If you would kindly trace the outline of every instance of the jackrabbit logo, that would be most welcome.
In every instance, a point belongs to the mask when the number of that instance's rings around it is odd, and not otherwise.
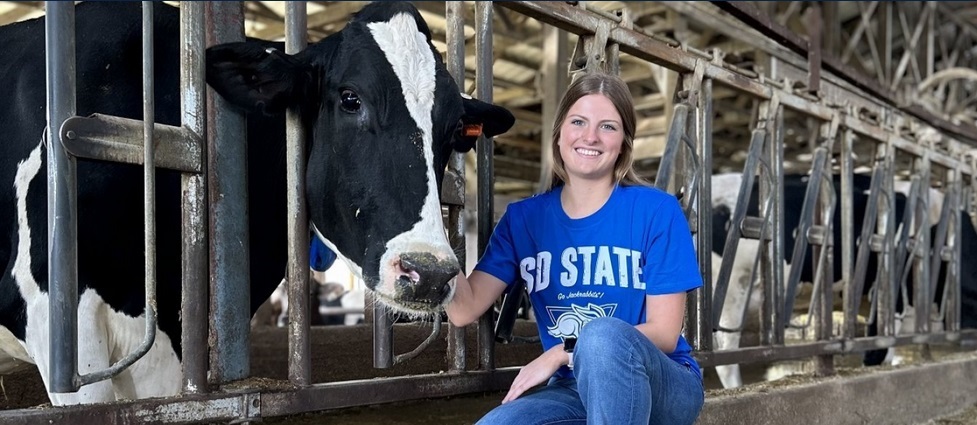
[[[577,337],[581,328],[590,321],[597,318],[611,316],[616,308],[616,304],[597,305],[589,302],[585,307],[574,304],[568,307],[560,306],[547,307],[547,311],[554,325],[547,328],[550,335],[557,338]]]

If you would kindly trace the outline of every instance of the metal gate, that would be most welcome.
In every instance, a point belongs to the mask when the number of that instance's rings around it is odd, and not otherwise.
[[[576,60],[569,61],[583,71],[618,72],[621,52],[678,73],[666,146],[655,185],[679,194],[695,237],[705,287],[690,296],[686,333],[702,366],[816,357],[820,373],[832,373],[834,355],[907,344],[974,342],[977,331],[960,329],[960,222],[973,207],[975,135],[916,107],[896,107],[884,90],[864,81],[854,81],[830,58],[820,58],[820,47],[784,33],[749,5],[726,3],[722,7],[805,58],[805,68],[784,62],[780,80],[726,63],[722,51],[703,52],[634,27],[627,17],[594,10],[582,2],[478,2],[475,7],[476,97],[491,102],[493,6],[500,6],[581,37]],[[493,320],[488,314],[478,322],[478,370],[466,366],[464,329],[450,330],[448,373],[324,384],[312,384],[309,345],[307,239],[300,135],[294,112],[289,114],[288,148],[289,206],[289,293],[293,301],[289,331],[289,379],[294,388],[271,391],[256,388],[232,393],[206,391],[208,360],[218,383],[247,376],[247,301],[235,296],[230,282],[248,282],[232,270],[246,270],[247,254],[225,262],[212,260],[233,255],[227,241],[209,240],[216,219],[223,226],[243,226],[232,204],[206,203],[207,193],[241,191],[243,164],[217,171],[210,160],[229,132],[214,129],[226,120],[243,133],[241,120],[220,107],[203,114],[203,52],[205,35],[213,42],[231,41],[241,30],[215,27],[203,20],[205,6],[217,15],[241,6],[185,2],[181,5],[183,126],[178,129],[104,117],[73,119],[71,72],[49,73],[56,98],[50,109],[52,128],[70,155],[168,166],[184,172],[184,280],[183,323],[184,395],[172,399],[136,401],[112,405],[0,412],[0,419],[14,423],[54,420],[75,423],[127,423],[135,417],[160,422],[239,420],[415,399],[506,389],[518,370],[495,368]],[[752,96],[756,104],[742,182],[725,252],[735,252],[739,238],[760,240],[759,277],[764,283],[760,347],[713,351],[712,339],[728,288],[731,254],[724,257],[718,277],[712,276],[711,202],[713,93],[716,85]],[[799,282],[799,267],[784,271],[783,191],[785,114],[798,114],[818,122],[808,187],[792,263],[798,265],[807,249],[813,250],[817,278],[811,311],[816,341],[786,345],[784,337]],[[852,207],[855,142],[873,143],[872,182],[863,235],[853,234]],[[869,250],[879,254],[881,265],[876,310],[881,337],[858,337],[855,328]],[[492,230],[492,142],[483,138],[478,141],[479,253]],[[78,377],[70,341],[76,340],[70,318],[52,341],[61,344],[52,356],[53,381],[65,392],[98,377]],[[464,161],[457,155],[451,159],[444,194],[452,243],[463,240]],[[71,66],[72,5],[48,2],[49,40],[63,40],[65,50],[49,49],[50,66]],[[68,176],[49,192],[59,196],[49,201],[51,216],[70,220],[50,225],[71,230],[71,156],[51,154],[49,169],[52,176]],[[913,273],[918,310],[916,335],[896,336],[893,327],[895,293],[909,272]],[[448,69],[456,79],[464,78],[464,4],[448,1]],[[914,172],[906,208],[914,226],[896,230],[893,180],[899,160],[909,161]],[[51,257],[52,299],[75,299],[73,255]],[[942,170],[940,184],[946,195],[934,250],[924,225],[934,166]],[[938,311],[949,325],[943,332],[930,331],[929,299],[942,260],[949,264],[946,296]],[[286,50],[291,54],[305,47],[305,3],[295,2],[288,4]],[[832,262],[842,261],[845,328],[840,336],[832,335]],[[393,362],[389,321],[377,314],[374,363],[381,368]],[[142,151],[122,136],[140,133],[143,126],[146,140],[164,137],[183,148],[180,152]],[[74,231],[53,232],[52,252],[72,252]],[[745,210],[754,179],[760,183],[760,217],[748,217]],[[51,302],[51,317],[75,317],[71,302]],[[842,212],[841,241],[833,241],[830,217],[837,208]],[[836,171],[842,175],[840,195],[824,182]],[[832,258],[830,247],[843,243],[843,259]],[[215,310],[234,312],[208,326]],[[208,338],[217,338],[213,356],[208,359]],[[206,305],[209,275],[213,294]],[[213,138],[204,149],[201,134]],[[150,98],[144,116],[153,116]]]

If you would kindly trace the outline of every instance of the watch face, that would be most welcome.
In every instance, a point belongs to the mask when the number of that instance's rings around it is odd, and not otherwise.
[[[576,338],[568,338],[564,339],[564,351],[568,352],[572,352],[574,349],[576,341]]]

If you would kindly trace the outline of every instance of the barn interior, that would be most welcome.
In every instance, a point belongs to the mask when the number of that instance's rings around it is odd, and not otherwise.
[[[747,2],[770,18],[767,24],[784,28],[804,41],[817,26],[825,53],[833,56],[854,81],[876,83],[867,89],[848,84],[868,97],[874,88],[885,88],[896,106],[919,105],[937,117],[962,127],[973,137],[977,123],[977,83],[974,78],[932,77],[942,71],[977,69],[977,2],[939,2],[931,7],[924,2],[775,2]],[[555,108],[561,86],[566,86],[574,58],[579,58],[578,37],[500,5],[495,5],[493,40],[493,101],[508,108],[517,117],[515,128],[494,140],[494,190],[500,205],[538,192],[549,171],[548,160],[543,159],[542,139],[551,123],[548,109]],[[805,66],[805,59],[764,35],[765,30],[735,18],[721,2],[570,2],[619,21],[623,15],[636,29],[687,51],[722,55],[723,64],[748,76],[764,75],[802,89],[808,82],[791,67]],[[635,159],[642,176],[654,180],[675,100],[678,73],[625,53],[620,55],[620,74],[630,85],[638,114]],[[758,101],[745,93],[716,84],[713,95],[713,173],[741,172]],[[784,143],[785,173],[807,173],[819,123],[800,114],[787,113]],[[340,29],[352,14],[368,2],[309,1],[308,6],[309,41],[316,41]],[[284,41],[284,1],[245,1],[246,36]],[[435,44],[443,55],[447,51],[444,2],[415,2],[431,29]],[[464,91],[475,94],[475,27],[474,2],[465,2],[466,76]],[[7,2],[0,2],[0,25],[43,15],[43,2]],[[867,165],[873,154],[872,142],[855,143],[859,159]],[[474,153],[467,160],[474,167]]]
[[[699,56],[749,78],[767,78],[769,83],[817,100],[826,98],[856,115],[866,113],[863,104],[881,104],[919,118],[972,148],[977,148],[977,16],[977,2],[742,2],[746,7],[727,2],[580,2],[566,2],[640,31],[668,45]],[[572,75],[582,69],[583,39],[500,4],[493,5],[492,100],[513,112],[517,120],[513,129],[493,140],[493,190],[496,219],[508,203],[544,190],[551,171],[548,145],[556,101]],[[655,181],[676,105],[683,101],[681,76],[668,68],[621,52],[618,71],[631,88],[638,115],[635,163],[641,175]],[[717,82],[712,92],[712,173],[742,172],[752,129],[756,123],[762,99]],[[784,173],[809,173],[822,122],[789,108],[784,114]],[[309,1],[308,6],[309,42],[316,41],[337,31],[367,2]],[[244,1],[246,35],[269,40],[284,40],[284,1]],[[462,89],[473,96],[476,92],[476,2],[464,2],[466,80]],[[435,46],[446,54],[448,21],[444,2],[414,1],[431,28]],[[43,16],[44,2],[4,2],[0,2],[0,25]],[[832,69],[811,71],[808,52],[801,53],[791,40],[813,43],[811,35],[815,35]],[[876,155],[877,141],[856,137],[853,147],[856,165],[870,171]],[[524,347],[503,355],[500,365],[516,365],[535,352]],[[258,356],[284,344],[283,333],[274,334],[253,351]],[[469,200],[475,195],[475,153],[466,155]],[[895,155],[899,174],[907,178],[913,171],[913,155]],[[947,169],[934,165],[930,185],[940,187],[946,179]],[[908,140],[929,143],[917,128],[898,128]],[[814,85],[818,78],[845,89],[845,93],[830,93]],[[410,367],[385,371],[384,376],[428,372]],[[400,336],[413,345],[425,335],[414,332]],[[12,403],[9,398],[0,407],[24,407],[37,399]],[[330,360],[328,367],[342,369],[344,358]],[[861,117],[887,126],[887,117]],[[351,379],[362,377],[338,374],[329,379]],[[743,12],[747,8],[762,12],[760,16]],[[288,365],[275,363],[276,373]],[[788,33],[787,42],[774,38]]]

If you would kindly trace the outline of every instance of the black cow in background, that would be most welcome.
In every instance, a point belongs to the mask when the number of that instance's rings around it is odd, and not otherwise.
[[[962,329],[977,329],[977,264],[973,261],[977,256],[977,231],[971,218],[966,212],[961,212],[960,223],[960,274],[959,278],[961,287],[960,300],[960,325]],[[913,276],[911,271],[906,286],[908,300],[904,300],[902,291],[898,291],[896,295],[896,306],[895,310],[897,315],[896,328],[897,334],[914,333],[915,325],[914,318],[906,317],[908,309],[913,308],[914,294]],[[892,349],[868,350],[863,357],[863,364],[870,366],[880,365],[894,354]],[[947,273],[948,263],[943,261],[933,294],[933,302],[942,303]],[[878,334],[877,322],[870,322],[868,328],[868,335],[873,336]],[[931,242],[936,236],[937,226],[931,226]],[[893,364],[898,364],[900,359],[892,359]],[[930,252],[931,258],[936,253]]]
[[[720,326],[725,329],[735,329],[741,327],[743,308],[749,308],[754,318],[762,302],[763,290],[756,287],[752,288],[751,298],[747,299],[754,262],[759,252],[759,244],[757,240],[740,239],[726,297],[720,319]],[[713,280],[718,278],[728,229],[742,178],[741,174],[721,174],[712,177],[713,211],[712,245],[713,249]],[[783,187],[785,241],[784,239],[785,279],[789,275],[795,240],[809,179],[808,175],[786,175],[779,184]],[[963,326],[977,325],[977,311],[972,308],[977,305],[977,269],[963,260],[961,270]],[[856,236],[855,244],[862,231],[863,219],[866,213],[871,176],[854,174],[853,179],[853,232]],[[841,188],[840,176],[834,175],[831,180],[834,192],[838,197],[832,221],[833,241],[833,276],[839,280],[842,272],[842,257],[840,200]],[[735,364],[715,367],[725,388],[742,386],[739,366]],[[968,216],[964,214],[960,222],[965,222],[961,234],[962,258],[966,259],[977,240]],[[714,334],[717,350],[738,348],[742,332],[729,332],[717,330]],[[895,191],[895,225],[897,230],[902,223],[905,210],[907,185],[899,184]],[[863,297],[875,285],[878,263],[877,255],[870,252],[863,288]],[[801,265],[800,282],[812,282],[814,278],[812,263],[813,249],[809,246]],[[755,181],[747,214],[751,216],[759,216],[759,182]],[[942,195],[931,189],[930,202],[936,209],[930,209],[931,226],[939,215]],[[865,365],[879,364],[886,351],[866,353]],[[874,323],[869,326],[868,333],[873,336],[876,331]],[[942,297],[942,283],[935,291]],[[903,311],[900,298],[897,311]],[[912,280],[907,285],[912,286]]]
[[[311,224],[318,237],[359,272],[376,299],[395,310],[421,314],[434,314],[451,295],[458,264],[444,232],[440,211],[439,190],[449,152],[470,150],[475,139],[459,132],[463,125],[479,125],[488,137],[507,131],[515,119],[504,109],[463,97],[433,45],[428,27],[412,4],[379,2],[366,6],[339,32],[294,55],[283,54],[283,44],[255,40],[213,47],[207,51],[207,81],[220,95],[247,111],[251,312],[266,299],[284,275],[286,260],[285,143],[283,110],[298,107],[308,134],[307,197]],[[51,147],[41,139],[46,126],[44,19],[37,19],[0,27],[0,207],[0,325],[17,339],[0,350],[35,363],[46,383],[49,376],[45,152]],[[144,330],[142,167],[79,159],[77,166],[78,194],[79,372],[85,374],[111,365],[139,344]],[[159,322],[156,343],[147,355],[114,379],[87,385],[75,394],[48,394],[55,405],[174,395],[180,389],[180,186],[178,173],[157,170],[157,269]],[[100,113],[141,120],[141,15],[139,3],[84,2],[76,6],[77,115]],[[178,10],[154,1],[156,122],[180,125]]]

